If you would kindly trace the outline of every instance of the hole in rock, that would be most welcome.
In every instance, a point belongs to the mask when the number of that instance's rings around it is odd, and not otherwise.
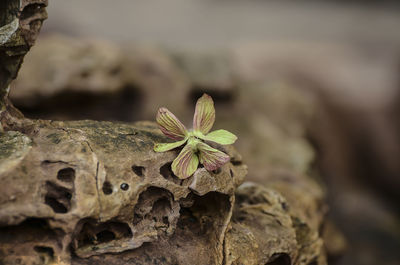
[[[157,235],[164,235],[165,233],[169,233],[173,232],[170,227],[174,228],[179,217],[179,203],[174,201],[173,196],[170,192],[162,188],[154,187],[150,187],[144,191],[140,194],[138,202],[134,208],[133,223],[139,230],[144,229],[146,230],[151,229],[157,230]]]
[[[180,185],[182,182],[182,180],[177,177],[173,172],[171,168],[171,162],[167,163],[160,168],[160,173],[165,179],[174,183],[178,185]]]
[[[29,100],[29,105],[25,100],[17,97],[13,98],[13,102],[28,118],[55,119],[61,117],[65,120],[80,120],[84,119],[116,121],[124,121],[129,122],[137,120],[141,117],[145,100],[140,88],[130,85],[126,85],[114,92],[105,92],[83,91],[73,86],[72,88],[63,86],[58,93],[52,94],[46,94],[39,96],[33,100]],[[97,75],[83,72],[84,79],[81,82],[90,82],[95,79]]]
[[[86,219],[81,227],[80,231],[77,236],[74,240],[74,244],[75,248],[79,248],[83,247],[92,246],[125,238],[129,238],[132,237],[132,233],[130,228],[129,228],[128,224],[120,222],[109,222],[99,223],[92,219]],[[91,250],[96,249],[92,247]]]
[[[164,216],[162,220],[164,224],[169,224],[168,217],[166,216]]]
[[[190,208],[181,208],[180,211],[180,217],[177,225],[181,230],[185,230],[186,229],[189,231],[195,231],[199,232],[199,222],[195,216],[193,214]]]
[[[132,166],[132,169],[134,173],[140,177],[143,177],[144,175],[145,168],[142,166]]]
[[[291,259],[289,255],[285,253],[275,253],[265,265],[291,265]]]
[[[4,257],[11,256],[33,256],[38,257],[42,260],[49,262],[54,255],[54,252],[52,248],[47,246],[50,242],[54,242],[59,238],[63,237],[66,234],[59,229],[50,228],[50,227],[46,219],[34,218],[29,218],[18,224],[0,227],[0,246],[2,247],[2,251],[0,251],[0,265],[4,261]],[[17,264],[10,261],[3,264]],[[9,248],[6,246],[16,246]],[[23,265],[27,263],[19,263]]]
[[[180,217],[177,224],[179,230],[177,233],[183,236],[194,236],[205,235],[213,231],[215,232],[215,227],[222,229],[224,227],[223,223],[225,219],[229,215],[231,204],[227,195],[216,192],[210,192],[203,196],[193,195],[192,197],[194,202],[192,206],[190,207],[181,208],[180,213]]]
[[[235,166],[239,166],[242,165],[242,161],[233,160],[229,161]]]
[[[35,218],[28,218],[20,224],[17,226],[26,227],[24,226],[36,229],[49,229],[49,227],[48,223],[45,219]]]
[[[105,195],[109,195],[113,193],[111,192],[113,192],[111,183],[107,181],[106,180],[103,184],[102,190]]]
[[[75,170],[71,168],[65,168],[60,170],[59,170],[57,175],[57,179],[64,182],[73,182],[75,178]]]
[[[54,256],[54,252],[53,248],[44,246],[35,246],[34,249],[37,253],[44,254],[50,257],[51,258],[55,257]]]
[[[45,203],[51,207],[52,208],[54,212],[59,213],[67,213],[68,211],[68,210],[64,205],[60,203],[54,198],[47,196],[45,196]]]
[[[108,242],[114,240],[116,238],[115,234],[111,231],[104,230],[96,234],[97,241],[100,243]]]
[[[152,211],[157,212],[165,210],[169,210],[171,209],[171,205],[168,198],[162,198],[158,200],[153,204]]]
[[[33,3],[26,6],[21,13],[20,18],[22,20],[26,19],[33,16],[38,12],[40,12],[39,10],[45,6],[37,3]]]
[[[56,184],[49,181],[47,181],[46,184],[46,188],[47,192],[45,196],[45,203],[50,206],[53,210],[54,212],[59,213],[67,213],[70,209],[71,205],[71,201],[72,195],[70,190],[66,188],[59,186]]]

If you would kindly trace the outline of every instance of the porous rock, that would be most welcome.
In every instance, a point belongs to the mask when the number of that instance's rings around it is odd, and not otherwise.
[[[235,205],[230,229],[226,235],[225,248],[225,256],[226,264],[233,265],[246,264],[280,264],[289,265],[293,264],[304,265],[314,264],[327,265],[324,243],[319,232],[325,221],[322,217],[327,213],[320,188],[309,178],[298,176],[276,176],[273,180],[269,179],[263,185],[250,182],[246,182],[237,188]],[[310,195],[304,196],[305,191]],[[321,207],[315,208],[316,203]],[[294,182],[298,183],[291,186]]]
[[[26,135],[11,130],[2,136],[2,145],[7,142],[10,152],[2,154],[0,181],[0,220],[2,236],[0,240],[1,258],[5,263],[14,263],[22,259],[22,264],[33,264],[39,260],[44,264],[48,261],[63,262],[77,264],[110,264],[110,259],[115,264],[200,264],[222,264],[224,236],[232,213],[235,188],[241,183],[246,172],[246,166],[238,162],[226,164],[219,172],[211,173],[201,168],[190,179],[180,180],[171,171],[170,165],[178,152],[156,153],[152,149],[155,142],[168,142],[154,123],[119,124],[93,121],[61,122],[37,121],[33,129]],[[225,149],[233,157],[238,157],[233,149]],[[119,253],[117,260],[112,253]]]

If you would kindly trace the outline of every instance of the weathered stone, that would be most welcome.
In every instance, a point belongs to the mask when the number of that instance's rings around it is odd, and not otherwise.
[[[14,104],[27,112],[28,117],[35,118],[63,119],[67,120],[78,119],[118,120],[123,121],[144,120],[153,119],[157,108],[163,105],[167,107],[174,107],[176,113],[186,114],[186,104],[189,92],[189,83],[186,77],[167,54],[158,49],[138,46],[122,47],[104,41],[94,40],[84,40],[56,35],[42,38],[41,43],[30,52],[20,73],[18,79],[14,82],[10,97]]]
[[[43,20],[47,19],[47,14],[45,8],[47,5],[47,0],[8,0],[0,2],[0,89],[0,113],[4,110],[7,104],[8,87],[11,81],[16,78],[17,73],[22,63],[23,58],[33,44],[40,30]]]
[[[310,185],[310,181],[300,179],[298,188],[294,185],[288,185],[287,179],[280,178],[270,181],[266,181],[263,185],[246,182],[237,189],[235,205],[231,224],[232,229],[228,230],[225,245],[225,252],[227,264],[299,264],[303,265],[314,264],[323,265],[327,264],[323,242],[319,230],[323,223],[322,215],[326,212],[322,209],[309,209],[309,205],[317,203],[324,205],[320,198],[314,194],[320,192],[319,186]],[[303,195],[299,191],[306,191],[311,192],[310,199],[303,199]],[[286,189],[279,189],[279,185]]]
[[[227,233],[225,244],[225,254],[226,264],[232,265],[265,264],[277,258],[284,259],[289,261],[281,264],[291,264],[291,260],[295,260],[297,253],[297,248],[296,235],[288,209],[287,202],[280,194],[273,190],[265,188],[258,184],[245,182],[236,192],[236,201],[231,224],[232,228]]]
[[[327,211],[327,206],[324,201],[325,195],[322,189],[315,181],[308,177],[297,174],[285,173],[280,174],[268,179],[268,186],[278,191],[287,199],[289,206],[289,211],[292,218],[293,226],[296,231],[296,238],[298,245],[298,256],[296,260],[296,264],[307,265],[313,262],[317,264],[326,264],[324,243],[320,232],[325,220]]]
[[[0,134],[0,174],[1,174],[14,168],[25,156],[29,151],[31,147],[31,140],[25,135],[19,132],[9,131],[4,133]]]
[[[42,255],[56,262],[70,262],[84,264],[98,259],[94,256],[110,253],[121,253],[119,259],[142,259],[141,264],[153,264],[153,260],[170,260],[173,265],[175,260],[180,264],[221,264],[223,259],[223,246],[225,231],[230,220],[235,187],[243,180],[246,165],[227,163],[220,172],[212,173],[199,169],[195,174],[215,181],[219,185],[210,185],[206,182],[193,184],[195,177],[181,181],[174,176],[169,166],[178,152],[156,153],[152,149],[155,142],[167,141],[154,123],[144,122],[131,125],[89,121],[69,122],[36,121],[36,129],[27,135],[10,131],[2,138],[13,137],[14,141],[7,140],[6,144],[15,146],[7,157],[15,165],[2,167],[0,178],[1,188],[0,203],[0,223],[3,236],[0,240],[1,259],[14,262],[25,252],[26,263],[32,262]],[[31,240],[22,234],[31,231],[42,235]],[[197,255],[181,255],[187,253],[208,252],[199,260]],[[146,252],[153,253],[148,261]],[[109,261],[106,254],[104,264]],[[17,243],[24,239],[24,244]]]
[[[40,44],[27,55],[26,62],[21,70],[12,90],[12,100],[25,107],[33,105],[39,100],[43,98],[53,97],[56,95],[68,93],[88,93],[109,94],[118,92],[124,84],[121,75],[120,61],[122,56],[121,52],[112,44],[105,41],[93,40],[79,40],[56,35],[40,39]]]

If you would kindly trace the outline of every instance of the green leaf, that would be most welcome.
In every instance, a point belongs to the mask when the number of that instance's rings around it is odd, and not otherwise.
[[[191,176],[196,170],[198,166],[199,162],[199,160],[197,156],[190,145],[186,145],[182,150],[178,156],[173,162],[171,166],[173,172],[177,177],[181,179],[185,179]]]
[[[209,95],[205,94],[202,94],[204,95],[200,98],[199,98],[196,104],[195,112],[193,122],[193,129],[202,132],[203,134],[207,134],[211,129],[214,123],[215,119],[215,114],[214,103],[212,99]]]
[[[230,160],[230,157],[226,154],[218,150],[213,148],[206,144],[202,142],[201,142],[199,143],[198,143],[197,147],[199,151],[199,155],[200,161],[208,171],[212,171],[217,169],[219,168]]]
[[[186,142],[186,139],[180,141],[171,143],[158,143],[154,145],[154,151],[159,152],[163,152],[171,150],[178,147],[182,145]]]
[[[187,130],[185,126],[178,120],[176,116],[167,109],[165,108],[160,108],[157,113],[156,120],[162,132],[168,137],[175,140],[181,140],[185,138],[187,134]]]
[[[225,145],[233,144],[237,139],[237,136],[226,130],[221,129],[212,132],[206,135],[203,139],[206,140],[218,143],[218,144]]]

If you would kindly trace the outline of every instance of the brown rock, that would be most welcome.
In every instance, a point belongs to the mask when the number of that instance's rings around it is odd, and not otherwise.
[[[96,256],[105,254],[103,264],[109,264],[110,258],[114,262],[115,258],[106,253],[120,253],[121,264],[135,264],[126,260],[142,260],[140,264],[154,264],[155,260],[166,260],[165,264],[222,264],[224,234],[230,220],[235,187],[241,182],[245,173],[245,166],[230,163],[224,166],[219,173],[209,173],[199,169],[192,178],[182,181],[172,174],[169,165],[178,152],[156,153],[152,150],[154,143],[167,140],[153,123],[144,122],[132,125],[90,121],[70,122],[59,122],[37,121],[35,130],[29,135],[9,131],[2,138],[2,145],[11,151],[2,154],[1,164],[0,223],[3,236],[0,240],[1,260],[15,262],[24,254],[23,263],[27,264],[43,257],[47,260],[85,264],[97,260]],[[199,174],[204,179],[213,179],[215,186],[206,181],[194,183]],[[196,254],[205,252],[200,259]],[[183,253],[197,253],[192,255]]]
[[[287,207],[287,202],[279,193],[273,190],[265,188],[258,184],[245,182],[236,192],[236,199],[231,226],[233,227],[227,233],[225,245],[225,252],[226,264],[233,264],[237,265],[242,264],[265,264],[278,258],[287,261],[281,264],[292,264],[290,260],[294,260],[297,255],[297,249],[296,234]]]
[[[46,118],[60,120],[83,119],[112,120],[128,121],[153,119],[157,108],[163,105],[167,107],[174,107],[176,113],[185,114],[187,100],[189,92],[189,84],[186,77],[167,54],[158,49],[138,46],[122,47],[103,41],[71,38],[56,35],[42,38],[41,43],[28,56],[18,78],[13,85],[10,97],[14,104],[24,110],[29,118]]]
[[[319,195],[321,192],[320,188],[304,177],[298,179],[295,186],[291,179],[289,185],[288,178],[280,177],[273,180],[266,181],[264,185],[246,182],[237,189],[235,205],[231,224],[232,229],[228,230],[225,245],[225,252],[227,264],[295,264],[307,265],[309,264],[326,265],[326,260],[324,244],[319,231],[323,223],[325,211],[324,209],[315,209],[314,205],[319,204],[326,207]],[[309,195],[305,195],[306,189]]]

